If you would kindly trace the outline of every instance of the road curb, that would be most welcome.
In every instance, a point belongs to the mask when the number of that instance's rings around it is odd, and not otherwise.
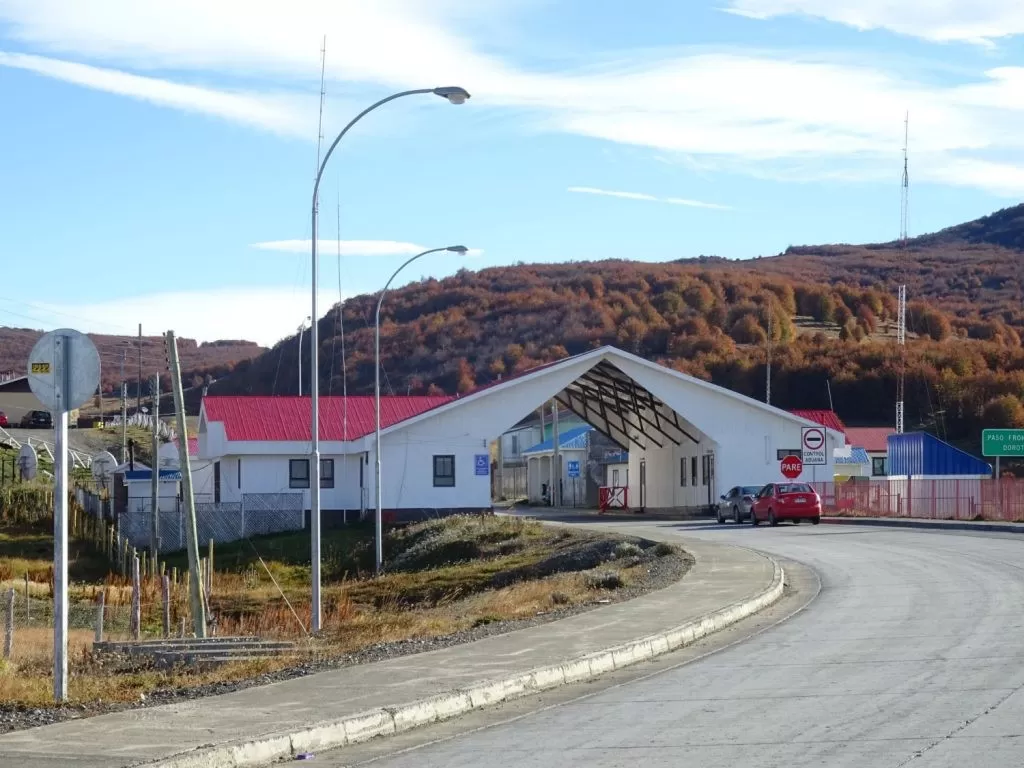
[[[825,524],[832,524],[919,529],[962,531],[1005,532],[1020,534],[1024,534],[1024,524],[1012,523],[965,522],[961,521],[948,522],[919,519],[895,519],[842,517],[822,517],[821,522]]]
[[[670,630],[555,664],[494,680],[486,681],[406,704],[370,710],[285,733],[269,734],[258,739],[211,746],[160,760],[138,764],[158,768],[237,768],[261,766],[300,754],[347,746],[448,719],[476,709],[567,684],[589,680],[608,672],[638,663],[686,646],[754,614],[778,601],[784,595],[785,571],[775,559],[763,555],[773,563],[773,578],[770,586],[754,597],[737,602]]]

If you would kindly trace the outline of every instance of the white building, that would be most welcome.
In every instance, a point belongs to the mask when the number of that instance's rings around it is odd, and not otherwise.
[[[491,509],[490,444],[525,416],[553,398],[628,452],[628,488],[631,509],[705,509],[728,487],[784,480],[776,451],[800,444],[801,428],[819,426],[815,422],[611,347],[599,348],[510,378],[457,398],[385,397],[382,406],[382,507],[394,516]],[[303,505],[309,507],[310,398],[241,396],[204,398],[199,426],[199,458],[215,463],[215,493],[222,502],[241,501],[246,494],[300,494]],[[370,397],[320,398],[323,510],[358,510],[375,507],[373,403]],[[828,457],[826,465],[806,468],[801,480],[832,479],[835,461]],[[825,457],[846,442],[840,432],[825,428]]]
[[[595,428],[585,424],[559,432],[558,463],[561,467],[562,499],[565,506],[575,506],[586,499],[586,472],[590,449],[589,434]],[[553,481],[552,468],[555,462],[554,441],[552,437],[523,451],[527,469],[527,499],[532,504],[549,504],[551,486]]]

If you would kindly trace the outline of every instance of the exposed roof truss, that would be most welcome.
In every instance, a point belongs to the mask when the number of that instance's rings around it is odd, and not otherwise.
[[[650,444],[660,448],[669,443],[680,446],[685,440],[696,444],[699,440],[680,424],[677,413],[610,363],[602,361],[582,375],[557,396],[556,400],[625,450],[632,444],[644,450]]]

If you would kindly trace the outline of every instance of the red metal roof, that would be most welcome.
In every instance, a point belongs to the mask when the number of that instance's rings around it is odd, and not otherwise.
[[[895,429],[888,427],[851,427],[846,430],[847,440],[851,445],[861,447],[870,452],[887,452],[888,448],[887,438],[895,433]]]
[[[809,410],[798,409],[789,411],[794,415],[814,422],[829,429],[842,433],[846,433],[847,429],[837,414],[831,410]]]
[[[223,422],[227,439],[233,441],[311,441],[311,399],[307,397],[287,396],[208,396],[202,400],[208,422]],[[357,439],[373,432],[375,427],[374,400],[372,396],[335,396],[319,398],[319,419],[320,439],[327,441],[337,441]],[[449,402],[454,398],[448,396],[382,396],[381,401],[381,427],[386,428]],[[344,424],[347,398],[347,432]]]

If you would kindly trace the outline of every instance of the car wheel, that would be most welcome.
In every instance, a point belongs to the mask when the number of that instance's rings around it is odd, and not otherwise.
[[[751,515],[750,522],[752,526],[758,526],[759,522],[755,512],[752,508],[751,510]]]
[[[742,520],[738,506],[733,506],[733,512],[734,522],[737,524],[741,524]]]
[[[774,510],[769,510],[769,522],[770,526],[778,526],[778,521],[775,516]]]
[[[720,507],[718,508],[716,514],[716,519],[718,524],[720,525],[725,523],[725,519],[722,515]]]
[[[818,517],[813,517],[811,521],[813,525],[817,525],[820,524],[820,516]]]

